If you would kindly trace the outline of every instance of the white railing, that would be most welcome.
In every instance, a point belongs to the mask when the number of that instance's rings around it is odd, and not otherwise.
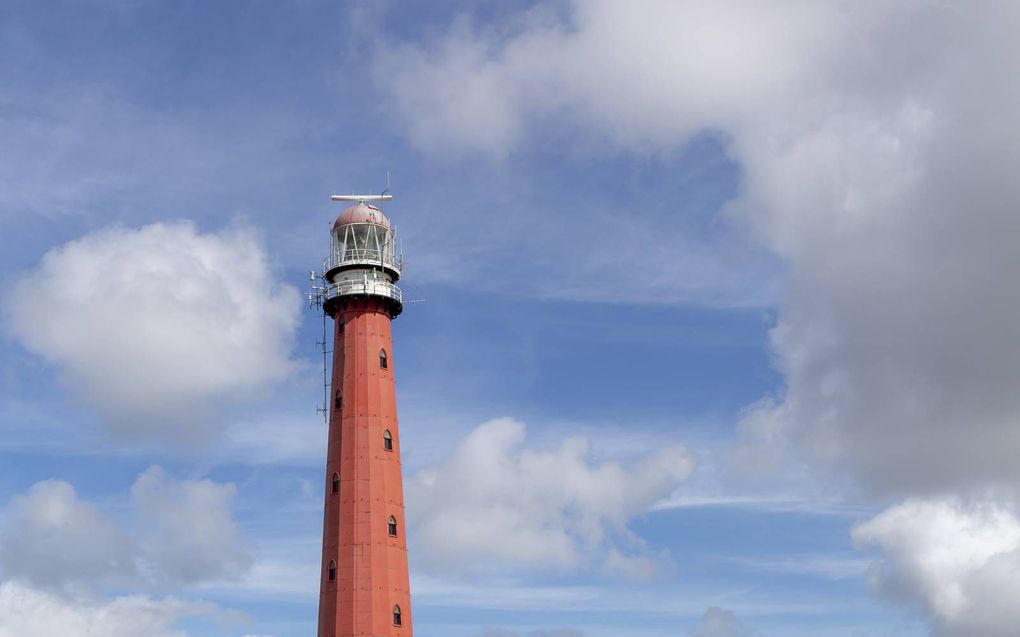
[[[395,270],[399,273],[402,269],[402,257],[398,254],[372,249],[346,249],[342,255],[334,255],[324,260],[324,271],[328,271],[334,268],[344,265],[376,265],[390,268]]]
[[[392,299],[402,304],[402,293],[399,287],[387,281],[367,279],[368,280],[344,280],[334,283],[328,284],[325,289],[325,296],[327,300],[342,296],[365,295],[381,296]]]

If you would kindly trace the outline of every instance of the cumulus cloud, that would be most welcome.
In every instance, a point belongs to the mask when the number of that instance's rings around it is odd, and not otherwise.
[[[749,637],[750,633],[743,627],[732,612],[717,607],[713,607],[706,610],[698,627],[692,633],[693,637]]]
[[[446,37],[420,48],[385,47],[376,62],[401,90],[392,97],[413,138],[428,150],[506,153],[564,123],[625,149],[676,148],[704,129],[721,131],[743,175],[742,191],[725,212],[788,264],[788,281],[771,344],[787,382],[784,395],[760,404],[747,419],[748,436],[796,446],[827,463],[846,467],[875,490],[910,493],[1020,477],[1012,452],[1020,438],[1020,307],[1016,272],[1020,258],[1010,239],[1020,234],[1020,219],[1013,210],[1020,184],[1011,174],[1020,154],[1020,93],[1015,86],[1017,6],[991,3],[963,14],[951,5],[912,1],[880,6],[825,1],[762,6],[740,2],[652,2],[640,11],[609,1],[572,3],[561,13],[531,11],[501,31],[460,22]]]
[[[914,0],[887,4],[831,2],[760,4],[741,2],[648,2],[640,10],[607,0],[568,3],[555,12],[531,10],[494,28],[461,20],[449,33],[422,46],[384,47],[375,62],[412,139],[427,152],[502,156],[550,136],[565,143],[598,141],[626,151],[670,150],[685,144],[701,131],[717,131],[741,173],[741,192],[722,212],[786,264],[786,281],[770,343],[786,388],[749,407],[741,426],[739,465],[803,470],[836,469],[874,493],[903,497],[974,491],[1020,479],[1020,392],[1020,253],[1017,249],[1020,147],[1018,74],[1020,7],[1007,2],[965,7]],[[857,538],[885,546],[887,563],[901,583],[947,634],[1000,634],[1018,623],[997,609],[1005,584],[981,597],[974,592],[1014,567],[1008,520],[987,511],[910,500],[857,530]],[[925,524],[897,516],[912,511],[941,525],[947,554],[953,546],[981,576],[950,574],[968,603],[982,612],[960,611],[921,584],[928,559],[896,538],[925,538]],[[979,613],[995,625],[973,623]]]
[[[982,100],[997,105],[975,119],[971,68],[993,78],[1008,73],[1016,53],[968,19],[949,35],[936,18],[921,14],[915,22],[877,33],[879,52],[896,40],[913,41],[932,57],[912,60],[922,86],[874,96],[853,108],[812,114],[813,124],[771,142],[749,135],[741,142],[748,169],[748,192],[733,207],[790,266],[788,290],[771,339],[787,389],[777,402],[759,404],[744,423],[755,453],[796,441],[815,458],[848,469],[872,490],[901,494],[932,492],[1014,480],[1020,476],[1011,451],[1020,443],[1020,398],[1013,389],[1020,380],[1020,306],[1015,272],[1020,261],[1008,238],[1020,232],[1013,204],[1020,190],[1006,167],[1020,159],[1014,138],[1017,96],[993,83],[981,88]],[[945,67],[937,52],[948,35],[966,50],[964,68]],[[1017,24],[1017,15],[985,15],[985,19]]]
[[[172,479],[159,467],[153,467],[141,474],[130,490],[137,515],[139,552],[155,579],[181,583],[190,583],[210,579],[235,579],[248,570],[252,561],[246,544],[232,517],[232,502],[236,493],[235,485],[217,483],[209,480],[179,481]]]
[[[1020,608],[1016,603],[1016,584],[1020,579],[1020,520],[1014,511],[994,501],[968,504],[953,498],[924,500],[912,499],[887,510],[853,529],[854,541],[863,548],[878,547],[882,557],[872,567],[870,578],[875,590],[896,600],[921,607],[934,621],[936,634],[946,637],[984,636],[995,637],[1013,635],[1020,624]]]
[[[408,486],[409,518],[416,542],[417,557],[429,563],[471,569],[500,565],[523,569],[562,571],[587,569],[595,565],[612,573],[646,576],[662,565],[663,555],[657,562],[639,553],[640,541],[627,531],[627,523],[670,492],[690,475],[695,461],[683,446],[667,447],[641,458],[631,469],[610,461],[598,463],[591,458],[587,440],[572,437],[553,449],[525,448],[525,425],[512,419],[499,419],[480,425],[460,443],[448,460],[412,476]]]
[[[185,633],[175,627],[181,620],[192,617],[206,617],[216,614],[217,610],[213,605],[185,602],[171,598],[157,599],[139,595],[120,597],[107,602],[100,602],[83,599],[70,600],[14,582],[1,582],[0,587],[0,637],[98,637],[185,637]]]
[[[137,229],[111,228],[92,233],[46,252],[37,270],[23,274],[12,290],[6,307],[10,329],[25,347],[58,367],[71,391],[101,412],[107,425],[117,432],[179,440],[207,435],[209,422],[201,417],[209,408],[286,377],[296,366],[289,356],[300,307],[296,289],[276,281],[261,243],[251,230],[234,229],[218,233],[200,233],[190,222],[157,223]]]
[[[220,581],[240,577],[251,565],[248,547],[231,515],[235,486],[204,480],[174,480],[157,466],[140,475],[131,490],[132,506],[130,522],[120,522],[100,512],[94,504],[79,499],[71,485],[51,479],[32,486],[26,495],[15,496],[8,508],[0,541],[0,566],[5,577],[36,588],[77,595],[107,585],[179,586],[205,581]]]
[[[426,150],[506,154],[537,133],[536,129],[550,119],[558,126],[581,126],[587,137],[597,136],[628,148],[663,148],[682,143],[705,128],[728,128],[741,123],[749,111],[777,106],[804,80],[832,37],[838,36],[839,13],[830,5],[805,1],[769,5],[730,1],[706,3],[661,1],[645,3],[640,12],[625,4],[605,0],[598,2],[571,2],[568,20],[560,13],[538,9],[522,14],[499,29],[476,28],[463,19],[443,38],[430,41],[428,48],[400,45],[380,47],[374,65],[383,88],[401,87],[390,95],[413,140]]]
[[[788,281],[771,344],[786,379],[786,393],[750,413],[745,428],[759,454],[766,443],[790,444],[829,464],[846,467],[875,490],[910,493],[1020,477],[1012,452],[1020,437],[1020,304],[1016,277],[1020,256],[1011,239],[1020,233],[1014,202],[1020,197],[1020,183],[1011,175],[1020,158],[1020,96],[1015,80],[1017,6],[995,2],[963,13],[952,5],[911,1],[877,6],[832,1],[759,5],[742,2],[651,2],[638,12],[620,2],[572,2],[561,12],[530,11],[499,29],[461,21],[445,36],[420,47],[383,47],[376,62],[397,92],[391,96],[413,139],[429,151],[508,153],[560,126],[579,128],[585,139],[598,138],[630,150],[675,148],[703,130],[721,131],[743,175],[741,194],[725,212],[788,265]]]
[[[31,487],[27,494],[15,496],[6,511],[4,529],[0,546],[0,563],[6,576],[21,579],[38,587],[73,589],[101,582],[114,583],[132,578],[136,573],[132,544],[127,535],[115,522],[102,514],[90,503],[79,500],[72,486],[63,481],[47,480]]]

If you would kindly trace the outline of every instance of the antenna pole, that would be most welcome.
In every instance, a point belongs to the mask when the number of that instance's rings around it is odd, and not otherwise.
[[[327,321],[326,314],[323,312],[322,325],[322,340],[317,342],[321,347],[323,358],[323,390],[324,394],[323,407],[316,411],[321,411],[324,419],[324,423],[328,424],[330,382],[328,372],[328,354],[332,353],[332,350],[327,350]]]

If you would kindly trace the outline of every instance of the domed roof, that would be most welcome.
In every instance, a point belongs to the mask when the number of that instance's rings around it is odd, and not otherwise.
[[[386,227],[390,227],[390,220],[376,207],[363,202],[359,202],[343,211],[338,217],[334,225],[334,229],[338,228],[345,225],[363,223],[371,223],[381,225]]]

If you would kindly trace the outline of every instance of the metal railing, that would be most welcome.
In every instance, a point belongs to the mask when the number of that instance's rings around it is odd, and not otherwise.
[[[329,284],[325,287],[324,294],[327,300],[343,296],[366,295],[380,296],[392,299],[402,304],[402,292],[399,287],[387,281],[367,279],[365,280],[344,280]]]
[[[391,268],[400,273],[403,266],[401,254],[397,253],[382,251],[374,249],[345,249],[342,255],[332,255],[324,261],[324,272],[343,265],[376,265]]]

